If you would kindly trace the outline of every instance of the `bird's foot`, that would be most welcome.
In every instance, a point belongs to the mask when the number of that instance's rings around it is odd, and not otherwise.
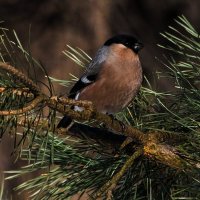
[[[65,132],[65,135],[74,124],[73,120],[66,128],[63,128],[61,127],[57,129],[59,135],[60,134],[64,134]]]
[[[125,132],[126,126],[123,122],[117,119],[114,115],[110,114],[108,115],[110,116],[112,120],[112,124],[115,120],[116,121],[120,124],[122,131],[122,133]]]

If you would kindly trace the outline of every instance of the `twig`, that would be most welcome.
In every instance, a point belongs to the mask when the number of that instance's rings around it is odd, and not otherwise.
[[[121,123],[117,120],[113,120],[110,116],[97,112],[92,103],[88,101],[78,101],[67,98],[61,97],[48,97],[40,92],[39,88],[28,78],[21,72],[13,67],[5,63],[0,62],[0,69],[4,70],[11,74],[23,83],[27,87],[28,87],[30,92],[38,96],[30,102],[24,107],[16,110],[6,110],[0,111],[0,115],[16,115],[23,114],[37,107],[39,103],[43,103],[43,106],[47,105],[51,108],[69,116],[73,119],[81,121],[90,120],[95,120],[103,123],[110,129],[114,130],[117,134],[126,136],[138,141],[143,148],[144,154],[149,157],[152,157],[169,166],[180,169],[184,169],[188,167],[188,162],[184,161],[176,152],[175,148],[161,143],[167,141],[168,139],[173,140],[179,140],[183,139],[182,135],[155,131],[144,133],[136,128],[129,125],[122,127]],[[75,106],[84,107],[84,110],[80,112],[71,109],[71,105]],[[125,170],[123,167],[121,171],[126,170],[127,165],[125,162]],[[116,176],[120,178],[121,172]]]
[[[44,101],[44,96],[41,95],[41,96],[36,97],[36,98],[26,105],[25,107],[14,110],[8,110],[0,111],[0,115],[20,115],[32,110],[34,108],[40,103],[43,101]]]
[[[88,101],[78,101],[66,98],[60,97],[61,98],[56,97],[52,97],[48,99],[45,95],[41,93],[37,85],[25,75],[17,69],[6,63],[0,62],[0,69],[6,70],[6,71],[14,76],[28,87],[30,92],[41,94],[31,102],[25,107],[20,109],[7,111],[0,111],[0,115],[10,115],[21,114],[26,112],[34,108],[41,102],[45,100],[46,104],[53,109],[55,109],[64,114],[68,114],[71,118],[82,121],[87,120],[94,119],[100,122],[103,122],[107,127],[111,128],[119,134],[119,133],[123,135],[128,136],[141,142],[141,143],[145,143],[147,138],[144,133],[137,129],[130,126],[126,125],[124,129],[121,125],[118,120],[114,120],[110,117],[101,113],[98,113],[95,109],[92,103]],[[160,141],[165,140],[165,139],[170,137],[174,138],[174,134],[161,134],[157,132],[154,133],[154,137],[156,133],[156,138],[160,140]],[[78,112],[71,109],[70,109],[69,105],[74,105],[82,107],[86,108],[81,112]],[[65,106],[68,105],[68,107]]]
[[[91,101],[83,100],[85,101],[79,101],[72,99],[61,97],[59,97],[59,98],[55,96],[56,97],[51,97],[51,99],[55,99],[53,98],[57,99],[57,101],[63,104],[71,105],[75,105],[76,103],[76,106],[81,107],[83,107],[88,110],[92,110],[91,111],[95,109]]]
[[[96,120],[103,123],[109,128],[110,128],[115,131],[119,134],[127,136],[129,136],[134,139],[140,141],[144,141],[145,137],[144,133],[137,129],[131,126],[125,125],[123,128],[118,120],[113,120],[110,116],[97,112],[93,106],[91,106],[91,102],[85,101],[78,101],[65,98],[65,101],[66,105],[61,104],[59,98],[51,97],[53,98],[48,99],[47,101],[47,105],[53,109],[55,109],[60,112],[69,116],[73,119],[81,121],[90,120]],[[72,110],[69,106],[65,106],[70,104],[71,105],[78,106],[87,107],[90,109],[85,109],[81,112]]]
[[[148,141],[144,147],[143,146],[144,151],[144,155],[152,159],[154,159],[158,161],[175,169],[182,170],[186,170],[191,168],[191,163],[190,163],[183,159],[179,156],[177,151],[176,148],[166,144],[160,144],[153,141]]]
[[[21,95],[28,97],[34,97],[34,95],[30,90],[29,88],[13,88],[7,87],[9,88],[4,87],[0,87],[0,93],[2,93],[8,91],[12,93],[13,94],[20,96],[23,96]]]
[[[0,62],[0,69],[4,70],[11,74],[25,85],[32,91],[35,93],[33,94],[37,94],[40,93],[40,90],[38,86],[31,80],[25,75],[21,72],[12,66],[6,63]]]
[[[111,180],[110,180],[98,190],[95,196],[96,198],[101,197],[105,192],[107,195],[107,200],[110,200],[111,198],[112,192],[115,188],[116,187],[118,182],[125,173],[132,165],[135,160],[140,156],[143,154],[143,148],[139,148],[138,150],[134,152],[132,156],[131,155],[124,164],[122,168],[121,168],[119,172],[118,172],[113,176]]]

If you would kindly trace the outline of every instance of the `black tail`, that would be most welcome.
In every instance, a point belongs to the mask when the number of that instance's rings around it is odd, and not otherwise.
[[[71,124],[72,120],[70,117],[65,115],[58,124],[57,127],[58,128],[66,128]]]

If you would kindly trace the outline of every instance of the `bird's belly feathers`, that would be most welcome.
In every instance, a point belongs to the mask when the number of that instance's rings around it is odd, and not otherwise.
[[[131,71],[131,75],[128,70],[127,72],[129,73],[121,75],[112,74],[108,77],[103,76],[94,83],[90,85],[81,91],[78,98],[80,100],[87,100],[92,101],[96,108],[98,112],[113,114],[111,113],[116,113],[120,111],[129,104],[132,99],[134,98],[138,91],[140,87],[142,79],[142,72],[140,67],[139,66],[138,70]]]

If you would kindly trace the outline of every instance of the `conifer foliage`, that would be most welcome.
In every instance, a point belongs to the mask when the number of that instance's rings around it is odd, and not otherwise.
[[[5,172],[7,180],[35,173],[33,177],[15,188],[19,192],[28,191],[31,199],[48,199],[63,200],[75,195],[87,195],[89,199],[124,199],[129,200],[153,199],[158,200],[177,199],[200,199],[200,83],[200,40],[197,32],[185,17],[181,16],[176,21],[176,27],[169,26],[169,30],[161,35],[168,41],[168,46],[158,45],[165,49],[166,57],[158,63],[164,67],[164,72],[157,74],[159,79],[166,78],[173,86],[173,91],[156,91],[146,78],[138,96],[130,106],[117,115],[117,119],[97,112],[91,102],[85,101],[77,101],[54,95],[53,84],[57,83],[67,86],[78,79],[72,75],[72,80],[59,80],[55,78],[49,77],[44,67],[31,56],[30,50],[25,50],[14,31],[15,40],[10,40],[10,30],[1,28],[0,39],[0,140],[4,139],[4,134],[12,134],[15,138],[15,154],[19,155],[19,159],[25,160],[27,164],[19,169]],[[92,59],[81,49],[68,46],[64,54],[80,66],[85,67]],[[74,120],[74,125],[68,130],[55,128],[60,118],[60,113],[70,115]],[[49,92],[47,95],[40,88],[41,83],[37,78],[36,74],[41,72],[47,81],[43,83]],[[83,112],[73,111],[72,106],[77,105],[84,108]]]

